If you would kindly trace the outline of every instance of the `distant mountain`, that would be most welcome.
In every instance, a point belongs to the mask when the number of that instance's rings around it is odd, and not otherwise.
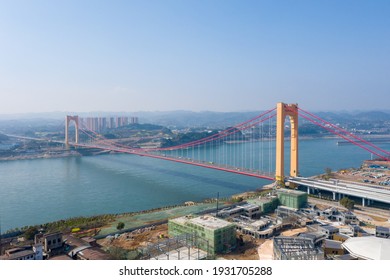
[[[152,123],[170,127],[204,127],[215,128],[224,127],[237,124],[243,122],[260,114],[260,112],[214,112],[206,111],[202,112],[182,111],[173,111],[171,112],[139,112],[133,114],[139,117],[140,122],[147,123]]]
[[[170,127],[186,128],[193,127],[222,128],[235,125],[248,120],[262,113],[261,111],[237,112],[219,112],[205,111],[201,112],[185,111],[158,111],[154,112],[106,112],[72,113],[83,117],[90,116],[99,116],[103,117],[114,116],[135,116],[139,118],[139,122],[144,124],[148,123]],[[33,127],[40,126],[58,126],[64,123],[64,117],[70,113],[62,112],[54,112],[50,113],[36,113],[28,114],[0,115],[0,130],[2,127],[29,126]],[[334,124],[341,123],[362,122],[366,123],[390,121],[390,111],[368,111],[350,112],[346,111],[338,112],[312,112],[316,115]],[[301,123],[308,122],[301,117]]]
[[[354,116],[355,119],[366,121],[383,121],[390,120],[390,113],[388,113],[377,111],[369,111],[371,112],[366,112],[360,113]]]
[[[335,121],[339,122],[348,121],[390,121],[390,112],[378,111],[368,111],[366,112],[358,112],[354,113],[348,112],[323,112],[313,113],[316,115],[321,118],[325,119],[332,122],[332,120]]]

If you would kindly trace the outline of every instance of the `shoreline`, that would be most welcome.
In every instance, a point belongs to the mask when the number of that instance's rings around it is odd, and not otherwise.
[[[110,225],[112,221],[121,218],[128,218],[148,214],[158,213],[166,211],[171,211],[179,209],[188,209],[192,207],[198,207],[203,205],[205,207],[216,206],[216,198],[207,198],[202,201],[196,202],[191,201],[176,205],[169,205],[161,207],[142,210],[133,212],[113,213],[105,213],[89,216],[75,216],[47,222],[39,225],[38,224],[32,225],[25,225],[7,230],[6,232],[0,234],[0,238],[8,238],[21,235],[27,229],[31,227],[36,227],[45,226],[50,228],[54,225],[71,223],[76,220],[84,220],[89,222],[84,224],[88,230],[90,224],[90,220],[98,220],[105,219],[105,225],[99,226],[101,230]],[[270,190],[274,187],[274,183],[264,185],[254,190],[251,190],[234,194],[228,197],[220,198],[220,203],[225,207],[238,203],[234,201],[241,197],[246,199]],[[83,227],[79,223],[71,227]],[[96,221],[91,223],[97,225],[98,222]]]
[[[82,155],[76,152],[69,152],[68,154],[50,155],[45,154],[29,155],[9,157],[0,157],[0,162],[4,162],[21,160],[25,160],[44,159],[53,159],[57,158],[76,157],[81,157]]]

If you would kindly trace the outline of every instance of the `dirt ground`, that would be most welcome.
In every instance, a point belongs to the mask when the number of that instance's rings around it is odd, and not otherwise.
[[[128,250],[134,250],[140,247],[144,247],[152,243],[157,243],[164,240],[168,235],[167,233],[168,229],[167,224],[149,228],[143,231],[138,231],[127,233],[122,234],[116,238],[105,238],[97,241],[101,246],[107,248],[112,247],[116,247]],[[243,236],[244,245],[236,247],[238,248],[227,254],[221,254],[216,257],[219,258],[235,260],[259,260],[258,248],[266,240],[262,239],[255,239],[249,236]]]
[[[263,260],[273,260],[273,239],[267,239],[264,243],[263,241],[257,249],[258,259]],[[299,228],[295,229],[287,230],[281,233],[282,236],[293,236],[298,234],[299,233],[306,232],[307,228],[305,227],[303,228]]]
[[[273,239],[268,239],[262,244],[258,247],[258,255],[260,260],[273,260]]]
[[[218,257],[229,260],[259,260],[258,247],[266,241],[265,239],[254,239],[253,237],[244,235],[243,238],[244,242],[243,246],[238,245],[236,250],[233,251],[227,254],[224,254],[218,255]]]
[[[151,243],[156,243],[163,240],[163,239],[167,238],[167,234],[168,228],[167,224],[157,226],[148,228],[144,230],[137,230],[130,233],[126,233],[122,234],[116,238],[107,238],[99,240],[98,239],[98,243],[103,247],[111,247],[113,246],[122,248],[128,250],[134,250],[140,247],[144,247]]]
[[[362,165],[362,167],[356,170],[349,169],[341,170],[332,173],[332,177],[340,180],[351,181],[369,184],[382,185],[386,188],[390,188],[390,163],[382,161],[365,161]],[[385,168],[370,168],[370,166],[376,166],[374,165],[380,166]]]
[[[282,237],[283,236],[289,237],[294,236],[300,233],[306,232],[307,230],[307,228],[305,227],[301,228],[299,228],[287,230],[281,233]]]
[[[152,243],[157,243],[162,241],[168,237],[168,230],[167,223],[159,226],[155,226],[129,233],[124,233],[119,236],[97,240],[100,245],[107,248],[112,246],[129,250],[134,250]],[[272,259],[273,255],[273,240],[257,239],[250,236],[243,235],[243,245],[238,244],[235,250],[226,254],[218,254],[217,259],[238,260],[265,260]],[[375,175],[386,174],[379,179],[382,180],[390,178],[390,169],[384,169],[379,172],[367,171],[368,170],[341,171],[337,172],[337,176],[341,179],[352,181],[358,181],[368,177],[362,174],[373,174]],[[385,226],[389,226],[389,221],[386,215],[376,215],[370,211],[367,212],[357,207],[354,212],[360,220],[372,226],[378,225]],[[316,204],[318,208],[323,210],[330,207],[340,207],[337,202],[321,201],[311,198],[312,202]],[[307,228],[298,228],[300,229],[287,230],[280,234],[283,236],[293,236],[299,233],[307,231]],[[255,193],[250,192],[240,195],[244,199],[253,195]],[[374,161],[368,164],[376,164]],[[128,225],[131,221],[126,221]]]

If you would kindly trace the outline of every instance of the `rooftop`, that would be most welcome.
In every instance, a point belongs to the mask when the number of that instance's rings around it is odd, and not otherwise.
[[[390,239],[381,238],[373,236],[367,236],[363,237],[356,237],[350,238],[344,242],[342,246],[353,256],[361,259],[374,260],[390,260]]]
[[[196,224],[202,226],[206,228],[213,229],[213,230],[226,227],[231,225],[233,224],[224,220],[213,217],[209,215],[205,215],[195,218],[191,219],[191,223]]]
[[[72,258],[67,255],[61,254],[62,255],[57,255],[49,258],[49,260],[73,260]]]
[[[82,239],[75,237],[71,235],[67,235],[63,237],[66,244],[72,247],[77,247],[89,245],[89,243]]]
[[[9,253],[7,257],[7,259],[14,260],[14,259],[23,258],[27,256],[34,255],[34,251],[31,249],[23,249],[21,250],[16,251],[13,253]]]
[[[49,237],[62,235],[62,233],[60,232],[52,232],[54,233],[49,233],[43,234],[43,236],[44,238]]]
[[[198,225],[209,229],[214,230],[232,225],[232,223],[226,221],[218,218],[216,218],[210,215],[207,215],[196,217],[190,215],[188,216],[179,217],[171,220],[177,222],[175,223],[183,224],[183,225],[187,223]]]
[[[307,232],[299,233],[298,236],[300,237],[309,239],[313,241],[314,242],[319,239],[323,239],[326,235],[324,233],[317,231],[313,231],[311,232]]]
[[[333,240],[325,239],[324,247],[326,248],[333,249],[342,249],[342,243],[341,241],[337,241]]]
[[[335,256],[335,259],[338,260],[355,260],[357,259],[349,254],[344,254],[346,255]]]
[[[267,219],[259,219],[261,220],[257,220],[250,224],[254,227],[258,228],[266,226],[268,224],[269,224],[270,221]]]
[[[286,211],[294,212],[298,212],[298,209],[282,205],[280,205],[276,208],[279,210]]]
[[[258,205],[250,204],[249,203],[247,204],[237,206],[238,208],[242,208],[246,210],[255,210],[259,208],[259,206]]]
[[[376,229],[377,233],[379,231],[383,233],[390,233],[390,228],[381,226],[377,226]]]
[[[237,207],[232,207],[221,209],[218,214],[225,214],[223,213],[234,214],[239,213],[244,211],[244,208],[243,208],[236,206]]]
[[[323,229],[335,232],[338,232],[339,230],[340,229],[331,225],[326,225],[324,226],[320,226],[319,229]]]
[[[93,247],[94,248],[87,248],[78,252],[79,255],[88,260],[109,260],[110,258],[110,256],[104,251],[102,249]]]
[[[252,204],[262,204],[270,202],[278,197],[273,195],[271,196],[264,196],[256,198],[248,199],[247,201]]]
[[[81,238],[81,239],[89,244],[96,242],[96,239],[95,239],[91,237],[85,237]]]
[[[295,196],[307,195],[306,194],[305,192],[289,189],[278,189],[277,193],[280,194],[278,193],[283,193]]]
[[[346,217],[356,217],[356,215],[352,212],[348,211],[346,212],[340,212],[340,215]]]
[[[345,239],[348,239],[352,236],[346,235],[348,234],[340,233],[341,232],[337,233],[333,236],[338,236]]]
[[[91,247],[90,245],[85,245],[87,246],[83,246],[77,247],[72,250],[68,253],[68,256],[73,257],[75,256],[80,252],[88,248],[92,248]]]

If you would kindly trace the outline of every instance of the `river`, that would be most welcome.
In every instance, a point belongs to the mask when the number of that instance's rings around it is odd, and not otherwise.
[[[107,154],[95,156],[7,161],[0,162],[0,220],[2,233],[9,229],[27,225],[42,224],[48,222],[75,216],[86,216],[109,213],[120,213],[137,211],[171,205],[181,204],[186,201],[199,201],[212,197],[216,197],[219,191],[221,197],[226,197],[238,193],[256,189],[271,182],[265,180],[161,160],[125,154]],[[351,167],[359,167],[363,160],[371,158],[369,153],[352,145],[336,146],[337,139],[313,139],[309,140],[300,140],[300,172],[303,177],[323,173],[325,168],[329,167],[334,170]],[[382,143],[377,145],[390,151],[390,144]],[[264,169],[274,169],[274,158],[270,167],[264,165]],[[235,145],[238,150],[243,143]]]

